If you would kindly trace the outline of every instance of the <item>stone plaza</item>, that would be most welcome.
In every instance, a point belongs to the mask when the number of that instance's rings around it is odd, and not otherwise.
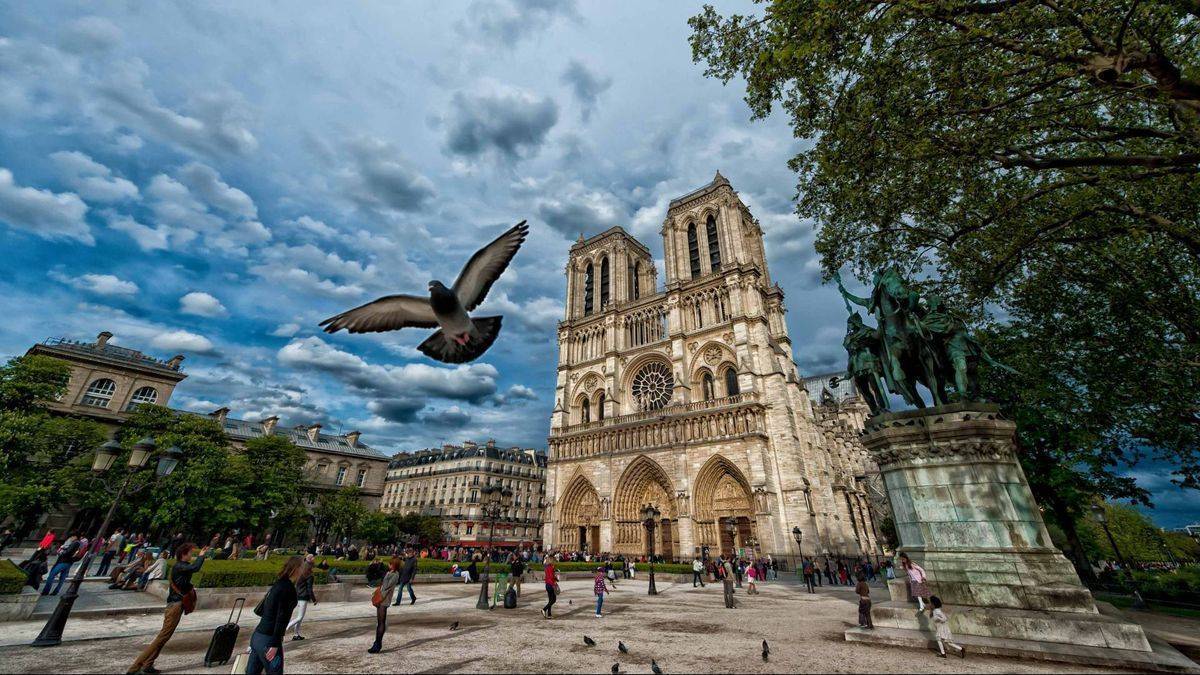
[[[658,577],[659,596],[647,597],[644,573],[638,579],[618,581],[617,589],[605,600],[605,618],[595,619],[590,579],[566,579],[553,620],[544,620],[537,611],[546,599],[539,580],[527,578],[520,603],[515,610],[473,608],[479,586],[454,583],[417,585],[418,603],[391,608],[382,654],[367,654],[375,625],[367,587],[356,587],[349,602],[322,603],[311,609],[304,625],[305,641],[285,643],[286,672],[610,672],[615,662],[621,672],[649,673],[652,659],[667,673],[768,672],[1116,672],[1050,662],[969,654],[963,659],[939,660],[934,650],[860,644],[843,641],[842,632],[854,625],[856,606],[851,588],[824,586],[811,595],[789,574],[763,585],[756,597],[737,589],[738,609],[723,609],[720,584],[694,589],[690,583]],[[0,662],[7,673],[62,671],[98,673],[123,671],[161,625],[161,608],[157,605],[143,612],[110,609],[111,614],[73,618],[61,647],[46,650],[27,646],[42,624],[38,620],[8,623],[0,639]],[[230,666],[203,668],[203,657],[213,628],[226,620],[228,609],[201,609],[186,618],[156,664],[163,672],[228,672]],[[1200,653],[1200,621],[1149,616],[1148,628]],[[244,649],[257,618],[248,609],[243,613],[237,651]],[[761,660],[761,641],[766,639],[771,650],[768,662]],[[878,582],[871,591],[882,600],[886,591]],[[631,653],[618,653],[617,641],[625,642]],[[597,641],[595,648],[584,645],[584,634]],[[448,629],[457,620],[459,630]]]

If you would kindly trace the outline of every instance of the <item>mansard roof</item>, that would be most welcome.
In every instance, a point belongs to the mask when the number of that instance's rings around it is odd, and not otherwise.
[[[528,450],[517,447],[505,448],[497,448],[492,441],[484,445],[467,442],[460,446],[446,445],[441,448],[434,448],[419,450],[413,453],[404,452],[394,455],[388,469],[430,464],[465,458],[477,457],[545,467],[547,463],[546,453],[542,450],[533,450],[532,455]]]

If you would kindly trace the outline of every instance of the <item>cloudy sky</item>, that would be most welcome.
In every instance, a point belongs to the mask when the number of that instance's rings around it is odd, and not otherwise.
[[[662,258],[659,230],[669,200],[708,182],[719,168],[764,225],[773,274],[787,292],[790,327],[801,372],[811,375],[840,367],[844,311],[835,291],[820,287],[810,225],[792,214],[795,181],[785,162],[801,147],[781,117],[751,123],[738,83],[724,87],[691,61],[686,20],[698,3],[580,3],[549,0],[320,4],[293,3],[103,3],[0,3],[0,225],[6,260],[0,267],[0,356],[15,356],[46,337],[88,338],[108,329],[116,342],[164,358],[182,352],[188,377],[171,400],[173,406],[205,413],[223,405],[245,420],[279,414],[286,425],[319,422],[334,430],[361,429],[366,441],[388,452],[474,438],[544,448],[553,401],[555,323],[562,317],[566,252],[574,238],[622,224]],[[533,234],[484,306],[507,316],[500,339],[482,360],[456,368],[431,363],[414,350],[425,331],[364,336],[326,335],[316,327],[321,319],[385,293],[422,290],[430,278],[450,282],[476,247],[523,218]]]

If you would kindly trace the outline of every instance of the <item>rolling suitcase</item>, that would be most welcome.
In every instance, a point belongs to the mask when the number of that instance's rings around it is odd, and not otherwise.
[[[211,667],[215,665],[224,665],[232,658],[233,650],[239,634],[240,628],[237,622],[233,618],[233,611],[237,610],[239,622],[246,598],[238,598],[231,609],[229,619],[227,623],[216,628],[205,656],[204,663],[205,667]]]

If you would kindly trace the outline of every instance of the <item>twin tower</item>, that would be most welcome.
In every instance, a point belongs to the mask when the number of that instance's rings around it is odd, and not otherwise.
[[[641,555],[651,552],[678,560],[720,551],[794,556],[798,551],[792,528],[800,528],[804,554],[856,555],[878,553],[874,520],[866,499],[865,475],[874,470],[856,439],[866,413],[865,405],[849,404],[832,411],[812,404],[799,378],[784,318],[783,291],[770,280],[761,227],[725,178],[718,172],[711,183],[670,202],[663,230],[665,284],[661,287],[651,251],[618,226],[572,245],[568,259],[566,316],[558,328],[559,357],[554,410],[549,440],[548,511],[543,535],[546,548]]]

